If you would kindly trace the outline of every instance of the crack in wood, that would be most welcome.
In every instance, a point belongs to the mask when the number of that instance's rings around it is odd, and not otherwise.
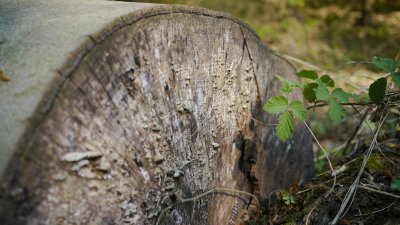
[[[247,38],[246,38],[243,30],[240,26],[240,30],[242,35],[245,48],[247,51],[250,62],[251,68],[251,70],[256,87],[257,91],[257,99],[260,100],[261,98],[261,94],[260,89],[257,78],[255,69],[254,64],[253,58],[251,53],[247,42]]]

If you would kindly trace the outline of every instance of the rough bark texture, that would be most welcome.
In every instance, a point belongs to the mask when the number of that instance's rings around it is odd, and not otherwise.
[[[113,8],[121,13],[128,9],[133,12],[111,22],[96,33],[86,37],[84,44],[75,47],[74,53],[53,56],[63,59],[64,64],[58,68],[46,68],[46,86],[33,87],[32,91],[39,101],[30,107],[31,122],[21,126],[24,133],[13,142],[2,139],[2,152],[12,153],[2,177],[0,216],[1,224],[154,224],[161,210],[176,199],[193,197],[213,188],[225,188],[253,192],[264,204],[270,192],[310,178],[312,171],[312,156],[309,136],[302,126],[287,143],[278,142],[272,126],[278,120],[262,111],[262,105],[268,97],[277,92],[278,84],[273,75],[279,74],[293,80],[294,69],[290,64],[265,47],[250,28],[227,14],[183,6],[157,6],[144,9],[133,4],[112,2]],[[235,224],[239,216],[236,212],[249,207],[249,196],[220,194],[208,196],[197,201],[179,205],[169,212],[161,224]],[[11,79],[9,83],[0,83],[0,91],[10,99],[14,93],[7,85],[22,82],[19,77],[20,69],[13,68],[12,62],[0,58],[0,66]],[[13,126],[12,111],[2,107],[1,117],[10,120],[6,125]],[[36,55],[41,61],[52,60],[53,53]],[[47,65],[27,63],[24,71]],[[48,4],[35,4],[35,10],[46,10]],[[55,15],[43,13],[44,21],[51,20]],[[53,10],[63,12],[66,7],[57,7],[53,0]],[[4,45],[0,50],[1,57],[6,57]],[[86,24],[83,11],[79,23]],[[47,40],[35,40],[42,45]],[[17,60],[15,66],[24,64]],[[94,0],[92,7],[100,3]],[[34,45],[24,47],[35,49]]]

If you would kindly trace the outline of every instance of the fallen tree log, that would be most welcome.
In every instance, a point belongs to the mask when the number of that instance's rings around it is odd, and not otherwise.
[[[10,81],[0,81],[0,117],[1,171],[0,218],[1,224],[154,224],[164,208],[181,199],[194,197],[213,189],[241,190],[256,196],[264,205],[270,192],[310,178],[312,173],[312,155],[309,134],[301,126],[290,141],[283,143],[276,138],[272,124],[278,120],[262,111],[262,105],[268,97],[276,93],[279,85],[273,75],[279,74],[294,80],[294,68],[286,61],[264,46],[251,28],[229,14],[185,6],[96,1],[6,1],[0,2],[0,68]],[[235,224],[240,217],[239,212],[253,204],[251,196],[237,193],[206,196],[174,207],[160,220],[161,224]]]

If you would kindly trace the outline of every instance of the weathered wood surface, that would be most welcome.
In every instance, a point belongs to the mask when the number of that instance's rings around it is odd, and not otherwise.
[[[282,143],[277,140],[271,125],[277,122],[277,118],[268,115],[260,109],[266,99],[277,92],[278,83],[273,76],[279,74],[294,80],[294,67],[265,47],[249,27],[227,14],[192,7],[94,1],[77,2],[71,1],[1,1],[0,6],[0,68],[12,81],[0,83],[0,139],[3,171],[0,199],[0,219],[3,224],[154,224],[160,210],[177,198],[189,198],[214,188],[225,188],[245,191],[256,194],[264,204],[270,192],[310,178],[312,171],[312,156],[309,136],[304,128],[299,129],[292,140]],[[212,195],[195,202],[180,205],[167,214],[162,224],[233,224],[238,218],[236,210],[247,209],[250,200],[248,196]]]

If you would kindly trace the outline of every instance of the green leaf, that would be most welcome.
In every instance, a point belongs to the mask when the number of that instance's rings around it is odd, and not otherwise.
[[[312,79],[314,80],[318,78],[318,76],[316,72],[311,70],[302,70],[299,72],[295,74],[299,77],[305,78]]]
[[[346,112],[342,105],[335,100],[331,100],[329,103],[329,107],[328,114],[331,120],[335,123],[341,122],[345,117],[346,116]]]
[[[280,91],[284,94],[288,94],[292,92],[294,90],[292,89],[298,87],[302,87],[304,86],[303,84],[299,82],[295,82],[288,80],[282,76],[276,75],[276,76],[280,81],[282,85]]]
[[[290,202],[293,204],[296,204],[296,200],[295,196],[291,195],[290,194],[289,200],[290,198]]]
[[[400,72],[396,72],[392,73],[392,78],[396,85],[400,88]]]
[[[304,85],[303,94],[304,96],[308,102],[314,102],[316,99],[316,97],[314,89],[318,87],[318,84],[316,83],[310,83],[305,86]]]
[[[294,87],[303,88],[304,86],[304,84],[300,82],[296,82],[290,81],[291,82],[291,86]]]
[[[285,95],[286,94],[288,94],[292,92],[293,90],[293,89],[289,84],[285,82],[286,83],[282,83],[281,90],[280,88],[281,93]]]
[[[396,179],[392,182],[391,187],[392,188],[396,190],[400,191],[400,179]]]
[[[381,69],[386,72],[390,73],[394,73],[399,66],[400,66],[400,62],[395,60],[386,58],[375,57],[372,59],[372,63],[377,67]]]
[[[277,75],[275,76],[280,80],[281,84],[281,88],[280,90],[283,94],[287,94],[291,93],[293,89],[291,85],[290,86],[290,81],[281,76]]]
[[[296,197],[293,195],[289,193],[285,192],[284,194],[283,192],[283,196],[282,199],[286,205],[295,204],[296,204]]]
[[[263,107],[263,109],[267,112],[276,114],[282,112],[286,110],[289,104],[287,98],[283,96],[273,96],[275,97],[271,97]]]
[[[294,100],[296,101],[291,102],[289,106],[289,110],[292,112],[294,117],[299,120],[305,120],[305,119],[307,115],[307,111],[303,103],[297,100]]]
[[[314,89],[315,91],[315,93],[317,100],[321,100],[326,101],[329,99],[329,92],[327,88],[327,85],[325,83],[321,82],[319,82],[318,87]]]
[[[369,96],[371,99],[373,101],[377,103],[381,102],[384,98],[385,96],[387,83],[387,79],[383,77],[377,80],[369,86]]]
[[[284,111],[279,121],[276,129],[276,133],[280,140],[284,141],[288,139],[293,133],[295,125],[294,122],[294,120],[292,112],[288,111]]]
[[[331,94],[332,97],[336,98],[339,102],[344,103],[345,103],[349,101],[349,97],[351,96],[349,93],[345,92],[340,88],[337,88],[333,90]]]
[[[334,81],[330,76],[325,74],[326,75],[321,76],[320,80],[328,86],[330,87],[334,87],[335,86]]]

